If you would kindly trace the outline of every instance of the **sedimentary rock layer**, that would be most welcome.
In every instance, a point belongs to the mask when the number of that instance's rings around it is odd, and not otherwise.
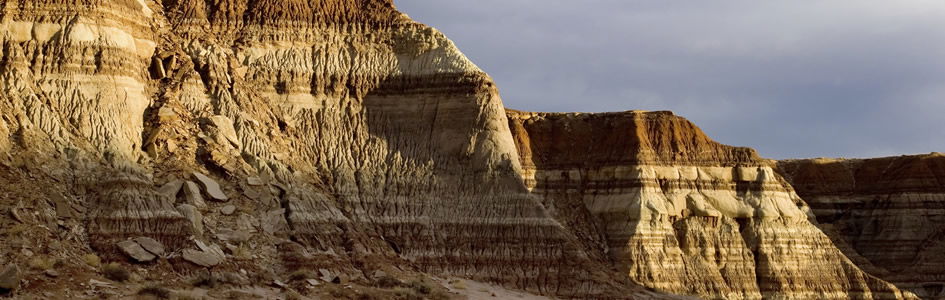
[[[586,231],[596,233],[614,264],[636,282],[662,291],[716,298],[749,299],[755,298],[836,299],[859,298],[898,298],[904,296],[896,287],[861,271],[835,247],[829,238],[809,221],[809,209],[769,164],[750,149],[726,146],[712,141],[691,123],[668,112],[635,112],[596,114],[557,114],[508,111],[510,127],[523,165],[523,173],[531,193],[544,197],[547,206],[585,209],[595,225],[586,225]],[[561,213],[558,218],[569,224],[569,214]]]
[[[5,1],[2,5],[3,35],[0,140],[3,151],[27,153],[4,163],[29,166],[28,156],[66,163],[70,160],[88,161],[58,171],[69,180],[89,174],[102,179],[86,187],[91,192],[67,196],[90,211],[83,239],[103,255],[118,255],[112,242],[143,235],[163,241],[171,253],[217,253],[230,242],[221,230],[234,228],[256,233],[246,245],[231,245],[233,258],[241,247],[257,249],[255,262],[214,262],[226,269],[253,263],[288,273],[297,269],[329,269],[352,280],[369,280],[376,270],[409,270],[493,282],[536,293],[572,297],[627,297],[649,293],[612,272],[602,256],[589,255],[576,235],[547,213],[539,198],[528,193],[517,171],[520,167],[501,101],[493,82],[440,33],[399,13],[389,1],[318,1],[180,0],[176,1],[47,0],[41,1]],[[161,194],[155,188],[192,178],[194,171],[220,181],[228,197],[208,197],[237,203],[246,214],[216,217],[218,202],[200,208],[193,192]],[[195,240],[201,252],[191,249]]]
[[[927,155],[906,156],[869,159],[820,159],[779,161],[778,168],[794,185],[797,192],[810,205],[819,222],[834,229],[838,235],[839,243],[847,243],[850,256],[865,258],[861,263],[876,270],[876,275],[925,297],[945,297],[945,220],[945,155],[937,153]]]
[[[692,124],[668,113],[621,113],[601,115],[506,113],[494,83],[441,33],[406,17],[385,0],[21,0],[0,1],[0,169],[3,206],[16,206],[0,222],[31,234],[4,234],[1,263],[27,260],[39,250],[71,261],[91,251],[111,260],[122,257],[117,243],[146,236],[162,244],[168,254],[156,260],[180,276],[202,270],[284,274],[315,269],[330,281],[379,282],[382,274],[428,274],[469,278],[541,294],[572,298],[668,297],[643,290],[637,283],[669,292],[716,298],[901,298],[899,290],[856,269],[808,219],[806,206],[771,168],[750,149],[729,147],[711,141]],[[26,240],[40,235],[51,243]]]

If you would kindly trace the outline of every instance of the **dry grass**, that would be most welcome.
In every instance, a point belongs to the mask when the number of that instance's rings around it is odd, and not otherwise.
[[[137,292],[137,295],[142,296],[152,296],[161,299],[171,299],[171,291],[164,287],[157,285],[150,285],[143,288]]]
[[[83,259],[84,263],[92,267],[97,268],[101,267],[102,263],[101,258],[95,254],[91,253],[82,256],[82,261]]]
[[[104,276],[108,279],[119,282],[123,282],[128,280],[131,276],[130,272],[117,262],[106,264],[106,265],[102,267],[102,272]]]
[[[43,271],[52,269],[56,266],[58,262],[55,258],[44,256],[35,256],[29,260],[28,264],[30,268]]]

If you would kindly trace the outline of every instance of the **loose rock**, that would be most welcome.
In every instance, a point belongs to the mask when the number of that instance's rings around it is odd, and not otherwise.
[[[176,199],[178,193],[182,187],[184,183],[182,180],[174,180],[170,182],[159,188],[159,192],[164,195],[172,199]]]
[[[203,208],[207,206],[205,202],[201,193],[200,188],[197,184],[191,181],[187,181],[184,185],[184,191],[186,199],[186,203],[194,206],[199,208]]]
[[[186,204],[182,204],[177,206],[177,210],[187,218],[190,222],[196,234],[203,234],[203,224],[202,215],[196,207],[192,205]]]
[[[211,253],[190,249],[185,249],[182,254],[182,257],[186,260],[197,265],[205,267],[212,267],[219,264],[223,261],[223,257]]]
[[[221,229],[216,235],[218,239],[223,241],[240,242],[244,242],[249,240],[251,236],[250,232],[235,230],[225,229]]]
[[[259,177],[255,176],[251,177],[248,177],[247,179],[247,183],[252,186],[260,186],[264,185],[264,184],[263,180]]]
[[[149,252],[159,257],[164,255],[165,249],[163,244],[158,241],[148,237],[139,237],[133,240],[138,243],[142,247]]]
[[[18,267],[14,264],[8,264],[3,270],[0,274],[0,292],[11,291],[19,286],[20,278],[19,271]]]
[[[227,201],[228,198],[223,191],[217,182],[211,178],[207,176],[200,173],[194,172],[193,175],[203,187],[209,196],[214,200],[223,201]]]
[[[136,242],[131,240],[128,240],[117,243],[117,245],[122,251],[124,253],[139,262],[149,262],[155,260],[156,256],[146,250],[140,245]]]
[[[271,234],[286,228],[288,224],[286,222],[284,215],[286,209],[277,209],[279,210],[270,211],[263,215],[261,225],[264,232]]]
[[[228,206],[224,206],[221,210],[221,213],[224,215],[231,215],[236,211],[236,207],[233,205],[226,205]]]

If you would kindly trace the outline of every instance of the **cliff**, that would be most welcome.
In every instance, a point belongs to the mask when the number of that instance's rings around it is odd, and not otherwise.
[[[594,226],[587,229],[602,240],[603,252],[608,253],[613,264],[637,283],[667,292],[726,299],[897,298],[903,296],[896,287],[859,270],[810,219],[810,210],[785,180],[776,173],[769,162],[760,158],[752,149],[727,146],[713,141],[692,123],[669,112],[631,112],[599,114],[567,114],[519,112],[509,110],[509,123],[523,166],[523,175],[532,193],[543,196],[548,207],[584,208]]]
[[[502,105],[492,80],[469,60],[442,34],[399,13],[390,1],[368,0],[295,1],[236,0],[215,1],[49,0],[1,2],[3,51],[0,55],[0,149],[4,154],[3,208],[14,208],[4,217],[3,264],[27,270],[26,261],[54,260],[60,273],[75,274],[76,281],[61,281],[42,275],[44,263],[28,268],[25,293],[59,291],[53,297],[73,298],[86,289],[77,284],[102,279],[97,264],[78,259],[96,255],[105,261],[158,260],[159,264],[128,265],[138,277],[178,287],[206,269],[265,286],[306,278],[288,293],[335,281],[370,286],[429,275],[472,279],[539,294],[569,297],[648,297],[655,295],[621,277],[601,259],[584,251],[578,237],[548,214],[537,197],[528,194],[516,170],[520,169]],[[165,248],[164,255],[147,250],[138,238],[151,238]]]
[[[852,257],[860,257],[862,264],[876,270],[874,274],[899,286],[907,288],[924,297],[944,297],[945,265],[945,230],[941,225],[945,220],[945,155],[935,153],[926,155],[892,157],[869,159],[819,159],[782,161],[778,163],[779,170],[793,183],[797,192],[812,208],[819,222],[836,233],[835,239],[840,243],[849,245],[847,252]]]
[[[569,298],[667,298],[669,293],[731,298],[903,298],[897,287],[867,275],[852,265],[808,219],[807,207],[781,179],[750,149],[728,147],[711,141],[689,122],[666,113],[585,115],[507,114],[494,83],[439,31],[413,21],[385,0],[162,0],[7,0],[0,6],[0,206],[10,213],[1,216],[0,291],[24,297],[97,298],[172,290],[181,297],[305,297],[363,298],[458,297],[469,291],[441,278],[464,278],[539,295]]]

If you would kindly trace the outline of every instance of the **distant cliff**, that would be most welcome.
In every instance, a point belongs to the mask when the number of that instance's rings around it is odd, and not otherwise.
[[[793,183],[797,192],[811,207],[820,223],[836,232],[838,243],[848,244],[847,252],[853,257],[861,257],[862,264],[873,270],[874,274],[898,285],[914,291],[925,298],[945,297],[945,216],[945,155],[937,153],[927,155],[905,156],[868,159],[819,159],[782,161],[778,163],[779,170]]]

